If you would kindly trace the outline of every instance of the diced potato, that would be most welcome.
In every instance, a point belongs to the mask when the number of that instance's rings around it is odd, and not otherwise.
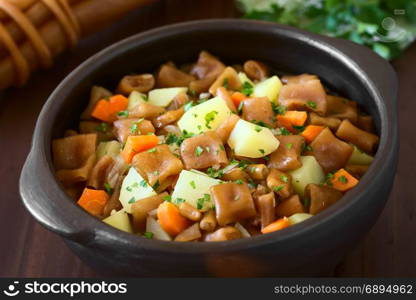
[[[373,157],[365,153],[360,150],[355,146],[354,147],[353,152],[351,155],[349,160],[347,164],[356,165],[368,165],[372,163],[373,159]]]
[[[187,93],[188,88],[184,87],[177,87],[173,88],[163,88],[151,90],[148,95],[148,103],[158,106],[160,106],[165,107],[169,105],[176,96],[180,93]]]
[[[280,80],[277,76],[273,76],[257,84],[254,88],[253,96],[258,97],[268,97],[270,101],[276,103],[277,105],[277,100],[279,95],[282,84]]]
[[[146,232],[150,232],[153,233],[153,238],[160,240],[169,241],[173,240],[172,239],[169,234],[165,232],[159,223],[154,218],[150,217],[148,217],[146,221]]]
[[[103,222],[107,223],[107,224],[116,228],[123,231],[131,233],[133,232],[129,218],[127,213],[122,209],[121,210],[115,213],[104,219],[103,218]]]
[[[232,131],[228,140],[229,146],[234,150],[235,154],[239,156],[243,156],[252,158],[256,158],[263,157],[271,153],[277,149],[279,145],[278,139],[274,136],[270,129],[249,122],[244,120],[239,120],[236,124]]]
[[[215,97],[191,108],[184,114],[178,122],[178,126],[182,131],[186,130],[188,132],[196,134],[211,130],[214,130],[219,127],[222,122],[230,116],[231,112],[226,103],[223,99],[219,97]]]
[[[210,177],[205,174],[195,170],[188,171],[183,169],[180,174],[174,190],[172,194],[172,202],[176,204],[182,201],[184,201],[196,208],[202,211],[207,210],[213,206],[212,198],[210,192],[210,187],[221,183],[221,181]],[[204,200],[197,200],[202,199]]]
[[[143,178],[136,170],[134,167],[131,167],[129,171],[122,184],[120,195],[119,199],[124,209],[127,213],[131,213],[131,205],[135,202],[141,199],[151,196],[156,195],[156,193],[153,189]]]
[[[97,159],[97,161],[101,159],[103,156],[108,155],[115,157],[120,153],[121,149],[121,144],[117,141],[116,141],[112,140],[114,141],[103,142],[99,143],[99,144],[96,151]]]
[[[306,185],[311,184],[309,183],[318,184],[323,183],[325,179],[325,176],[322,168],[317,161],[314,156],[301,156],[300,160],[301,160],[302,165],[301,167],[290,172],[290,174],[292,177],[292,182],[295,192],[302,197],[304,196],[304,192]]]
[[[130,93],[128,100],[128,107],[129,111],[131,109],[138,104],[141,103],[147,102],[146,99],[147,99],[146,95],[137,91],[134,91]]]
[[[313,216],[313,215],[306,213],[296,213],[289,217],[288,220],[292,226],[293,225],[302,222],[307,219]]]
[[[180,146],[177,145],[177,143],[170,143],[172,144],[168,144],[169,149],[172,153],[180,155]],[[159,140],[159,144],[166,144],[166,136],[162,135],[158,136],[157,136]]]
[[[247,82],[253,86],[254,88],[255,84],[252,80],[250,80],[246,74],[247,73],[241,72],[239,72],[238,75],[239,78],[241,83],[244,84],[246,82]]]

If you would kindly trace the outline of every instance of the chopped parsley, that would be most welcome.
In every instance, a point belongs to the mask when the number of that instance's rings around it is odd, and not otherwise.
[[[144,119],[142,118],[132,124],[130,128],[130,133],[132,134],[136,134],[136,133],[140,134],[140,130],[138,130],[138,124],[140,124]]]
[[[241,92],[246,96],[250,96],[254,92],[254,88],[252,84],[251,84],[247,81],[245,81],[242,86],[242,88]]]
[[[195,135],[192,133],[188,133],[185,129],[180,137],[174,134],[170,133],[168,135],[165,141],[167,145],[175,144],[178,146],[180,146],[184,140],[193,136]]]
[[[180,204],[186,202],[186,200],[182,198],[177,198],[174,200],[175,204],[179,205]]]
[[[197,201],[197,209],[199,209],[199,210],[203,208],[204,202],[204,198],[198,198]]]
[[[265,154],[265,150],[263,149],[258,149],[259,152],[264,155]]]
[[[253,189],[256,188],[257,188],[257,183],[253,182],[255,181],[250,178],[249,181],[248,186]]]
[[[190,95],[194,97],[196,97],[197,93],[196,90],[190,89],[189,92]]]
[[[286,148],[290,150],[291,148],[292,150],[293,144],[294,143],[287,143],[286,146]]]
[[[132,192],[132,190],[133,190],[131,186],[127,186],[126,189],[128,192]]]
[[[195,180],[194,182],[193,180],[189,182],[190,186],[194,189],[196,189],[196,187]]]
[[[123,117],[128,117],[129,113],[127,110],[122,110],[124,111],[119,111],[117,114],[118,116]]]
[[[291,135],[290,130],[289,132],[286,128],[282,127],[281,129],[280,127],[280,134],[283,135],[288,136],[286,135]]]
[[[160,183],[158,179],[152,187],[155,191],[156,190],[160,187]]]
[[[274,186],[273,189],[274,192],[278,192],[282,190],[283,188],[284,190],[284,185],[280,185],[278,186]]]
[[[130,204],[134,203],[136,201],[134,197],[133,197],[127,202]]]
[[[172,199],[170,195],[165,195],[164,197],[163,195],[163,200],[167,202],[171,202]]]
[[[113,191],[113,187],[112,189],[109,183],[104,183],[104,187],[106,191],[109,195],[112,195]]]
[[[348,181],[347,177],[346,177],[343,175],[339,177],[338,180],[339,181],[344,184],[348,183]]]
[[[262,127],[258,125],[255,126],[255,131],[257,132],[261,132],[262,131]]]
[[[301,126],[293,125],[292,127],[299,133],[304,131],[305,130],[305,126]]]
[[[219,146],[220,150],[225,151],[225,149],[223,145],[224,144],[220,144]]]
[[[327,176],[326,177],[325,182],[328,184],[326,185],[332,186],[332,179],[334,178],[334,174],[333,173],[329,173],[325,175]]]
[[[224,84],[222,84],[224,88],[228,89],[229,85],[229,81],[228,78],[224,78],[223,83]]]
[[[244,183],[243,180],[239,179],[234,181],[236,182],[234,183],[239,184],[243,184]]]
[[[152,232],[144,232],[143,237],[150,239],[152,239],[154,235]]]
[[[193,102],[192,101],[187,103],[184,105],[184,110],[185,112],[188,111],[192,106],[193,108]]]
[[[223,170],[221,169],[219,169],[217,170],[211,167],[207,169],[207,175],[210,177],[215,178],[219,178],[223,176],[224,174]]]
[[[307,106],[313,109],[316,109],[317,107],[317,106],[316,102],[312,101],[308,101],[307,104]]]
[[[204,149],[200,146],[197,146],[195,149],[195,156],[199,157],[203,153]]]
[[[105,133],[106,132],[109,130],[109,124],[104,122],[100,123],[95,129],[97,131]]]
[[[281,175],[280,178],[283,182],[287,183],[288,181],[288,177],[285,175]]]
[[[210,123],[214,121],[216,116],[218,113],[218,111],[212,111],[208,113],[207,113],[204,118],[206,123],[205,125],[208,129],[212,129],[212,126],[211,128]]]
[[[142,187],[147,187],[148,184],[147,183],[144,179],[140,181],[139,185]]]
[[[166,138],[165,142],[169,145],[177,143],[179,139],[179,137],[174,134],[170,133],[169,133]]]
[[[156,152],[157,149],[155,147],[150,149],[146,152],[152,153]]]
[[[197,201],[197,209],[199,209],[199,210],[203,208],[205,202],[209,202],[211,200],[211,196],[208,194],[203,194],[205,195],[201,198],[198,198]]]
[[[270,128],[271,128],[270,125],[269,125],[262,121],[256,120],[251,120],[250,122],[259,126]]]
[[[303,152],[312,151],[313,150],[311,146],[309,145],[304,144],[302,151]]]
[[[205,149],[208,154],[211,150],[209,146],[206,146]]]
[[[272,108],[274,112],[275,113],[279,115],[284,115],[286,112],[287,108],[283,105],[276,105],[273,101],[272,104]]]

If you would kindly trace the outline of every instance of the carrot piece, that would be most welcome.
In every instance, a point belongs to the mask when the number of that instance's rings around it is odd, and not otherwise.
[[[91,114],[91,116],[97,119],[101,120],[105,122],[112,122],[117,120],[117,113],[126,109],[128,105],[128,99],[122,95],[114,95],[107,100],[103,99],[98,101]]]
[[[284,217],[277,220],[263,228],[262,228],[261,232],[264,233],[262,234],[269,233],[280,230],[289,226],[290,226],[290,223],[287,217]]]
[[[157,216],[160,224],[163,229],[168,233],[173,236],[177,235],[187,228],[191,224],[188,220],[180,214],[179,209],[173,204],[168,202],[164,202],[160,204],[157,210]]]
[[[102,215],[104,208],[107,203],[109,199],[109,195],[103,190],[97,190],[86,188],[85,188],[82,194],[77,203],[79,205],[85,210],[91,214],[95,216],[99,216]]]
[[[325,127],[324,126],[314,125],[308,125],[305,129],[301,134],[304,138],[305,138],[306,142],[310,143],[314,140]]]
[[[239,92],[234,92],[231,96],[231,98],[236,107],[239,107],[240,103],[247,98],[243,93]]]
[[[336,172],[331,180],[332,186],[334,188],[340,191],[344,192],[351,189],[358,184],[359,180],[354,177],[345,170],[345,169],[342,168]]]
[[[296,130],[292,127],[295,126],[303,126],[307,118],[307,113],[304,111],[286,111],[285,114],[281,115],[277,115],[277,118],[280,124],[290,131],[292,132],[296,132]]]
[[[132,160],[134,155],[141,152],[148,150],[158,145],[159,141],[159,140],[156,135],[151,134],[153,135],[146,135],[130,136],[128,137],[125,145],[121,153],[121,155],[125,161],[126,163],[130,163]]]

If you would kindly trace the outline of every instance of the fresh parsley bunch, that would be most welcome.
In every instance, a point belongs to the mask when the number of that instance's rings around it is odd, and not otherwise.
[[[236,0],[244,13],[244,18],[265,20],[293,26],[316,33],[350,40],[359,44],[367,46],[386,59],[392,59],[399,56],[405,48],[411,44],[416,37],[416,0]]]

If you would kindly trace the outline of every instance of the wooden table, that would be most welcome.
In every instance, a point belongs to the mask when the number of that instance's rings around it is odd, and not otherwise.
[[[10,89],[2,96],[0,110],[0,272],[0,276],[15,277],[56,277],[92,277],[99,276],[68,250],[61,239],[36,223],[23,207],[18,194],[18,182],[20,171],[29,149],[36,118],[48,96],[61,80],[76,66],[95,52],[112,43],[130,35],[146,29],[170,23],[194,19],[220,17],[232,17],[238,15],[231,0],[181,0],[178,6],[178,1],[165,0],[135,12],[116,25],[82,42],[77,48],[58,59],[52,69],[36,73],[27,86],[22,89]],[[393,63],[400,80],[399,108],[401,141],[400,160],[395,185],[385,210],[372,230],[363,241],[335,270],[334,276],[377,276],[382,277],[401,276],[416,276],[416,193],[414,187],[416,164],[415,114],[416,108],[416,45],[412,46],[402,57]]]

